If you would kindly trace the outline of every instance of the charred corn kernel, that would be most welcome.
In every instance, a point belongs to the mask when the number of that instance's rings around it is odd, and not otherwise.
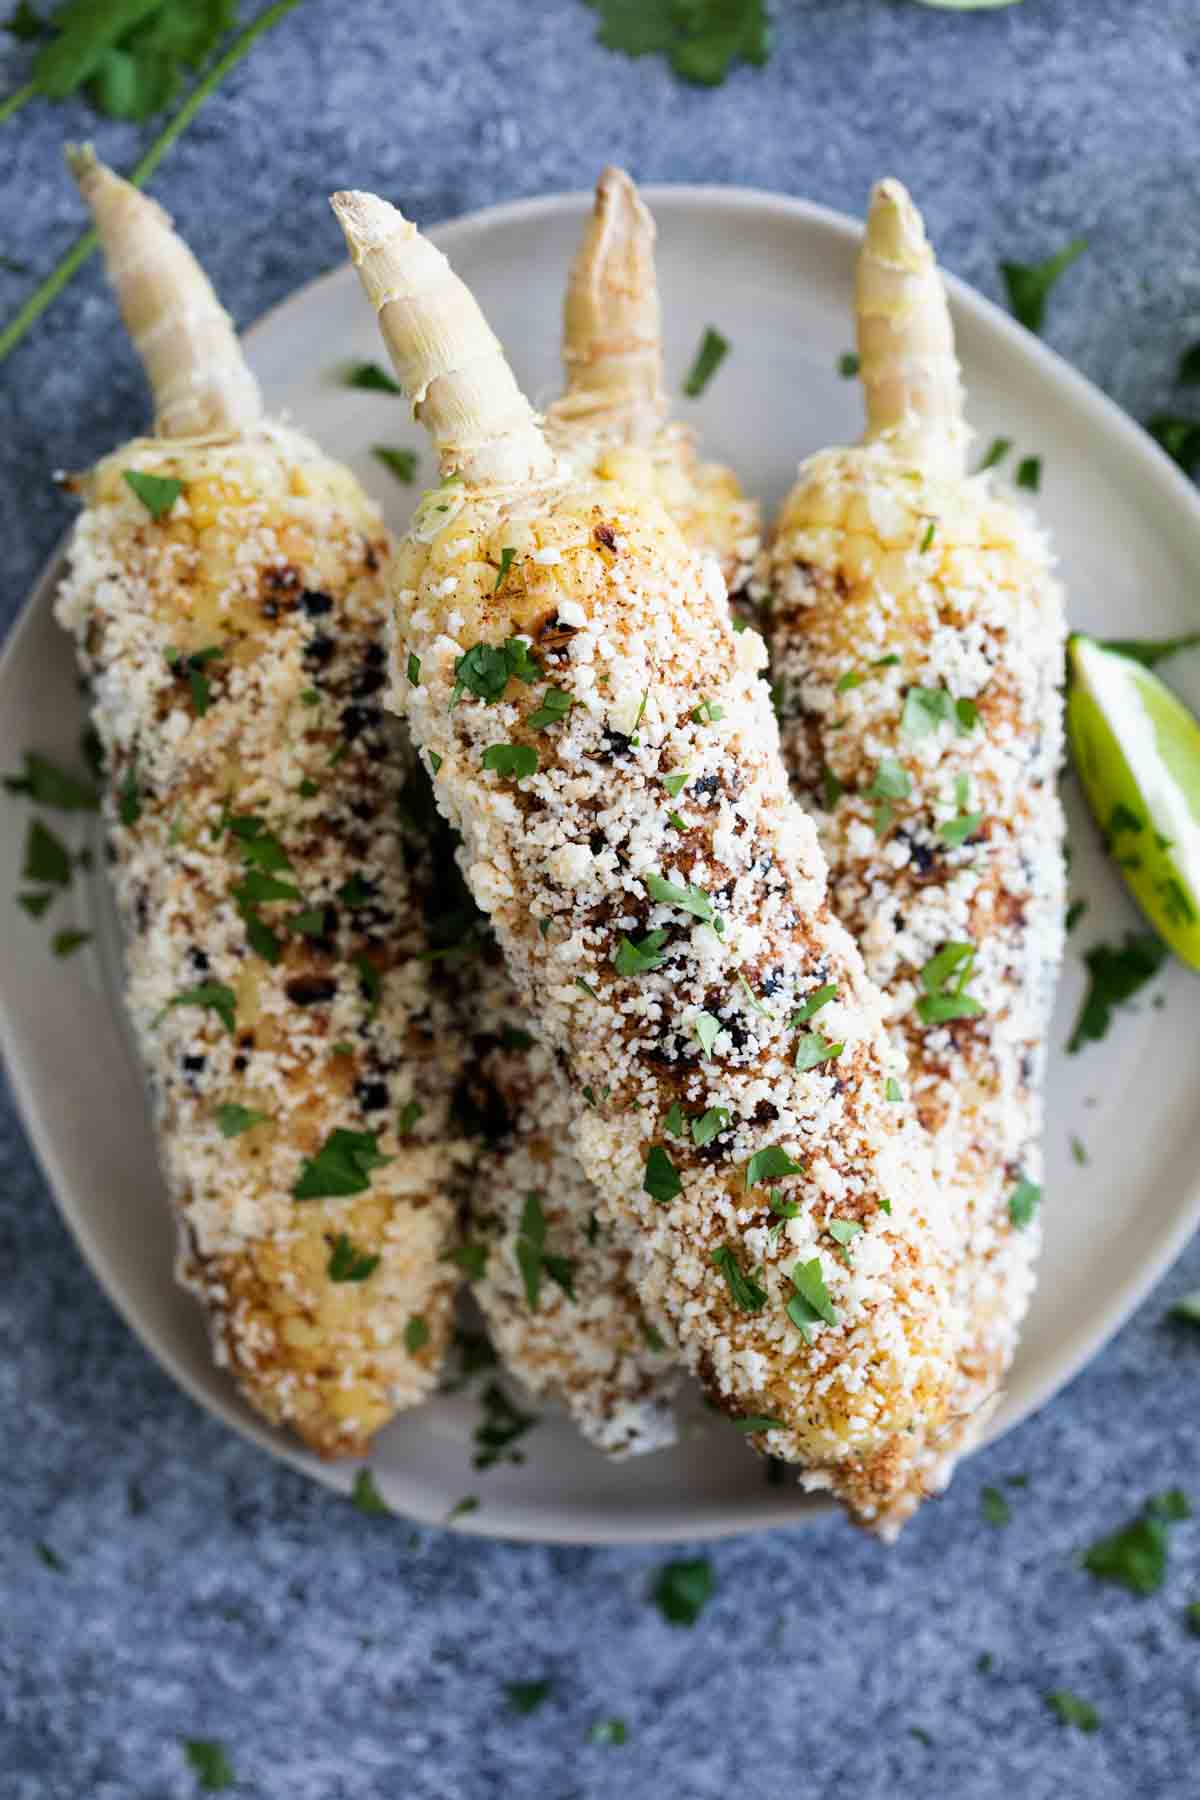
[[[969,1321],[947,1426],[931,1430],[911,1484],[881,1507],[881,1529],[894,1530],[973,1442],[1011,1358],[1034,1283],[1039,1224],[1009,1207],[1022,1182],[1040,1183],[1041,1086],[1046,1031],[1062,944],[1064,831],[1055,785],[1062,744],[1063,600],[1047,545],[1028,515],[995,493],[987,476],[966,477],[961,391],[945,294],[918,214],[898,182],[875,189],[858,276],[858,333],[869,426],[863,446],[814,456],[782,508],[769,558],[768,638],[782,711],[784,748],[797,792],[818,816],[834,910],[859,940],[869,973],[883,991],[893,1038],[908,1052],[910,1091],[933,1146],[935,1173],[966,1228],[956,1287]]]
[[[659,501],[569,473],[549,453],[480,314],[446,264],[390,206],[370,195],[343,194],[334,203],[395,362],[464,505],[442,526],[423,506],[397,557],[392,696],[435,772],[438,802],[462,836],[461,864],[477,901],[488,913],[539,1036],[565,1069],[580,1162],[631,1249],[643,1306],[670,1326],[684,1358],[731,1413],[777,1418],[769,1448],[820,1473],[851,1505],[904,1483],[917,1422],[943,1418],[959,1330],[948,1292],[951,1242],[913,1118],[884,1095],[896,1062],[856,948],[824,904],[825,871],[812,825],[789,797],[756,634],[733,632],[720,573],[690,550]],[[534,723],[549,688],[570,702],[561,725]],[[530,527],[536,550],[505,558],[513,524]],[[446,575],[453,557],[490,570],[480,583]],[[551,606],[537,580],[548,559],[561,583]],[[703,1143],[691,1124],[712,1114],[721,1125]],[[409,654],[422,658],[420,687],[403,679]],[[642,713],[636,734],[623,730],[631,705]]]
[[[236,341],[204,277],[160,210],[86,155],[76,169],[94,211],[118,295],[154,385],[160,433],[110,455],[87,477],[57,615],[76,638],[109,774],[107,806],[116,893],[127,937],[127,1003],[149,1077],[166,1180],[181,1225],[180,1274],[208,1310],[218,1354],[253,1407],[325,1454],[355,1454],[394,1412],[430,1393],[449,1328],[453,1268],[439,1259],[452,1228],[447,1100],[456,1069],[452,1034],[437,1031],[439,1002],[423,960],[422,846],[407,841],[397,820],[406,764],[380,700],[385,674],[380,624],[389,546],[378,516],[351,476],[299,434],[262,421]],[[419,1314],[429,1331],[418,1352],[406,1348],[405,1323]],[[416,1105],[421,1120],[401,1139],[400,1114]]]

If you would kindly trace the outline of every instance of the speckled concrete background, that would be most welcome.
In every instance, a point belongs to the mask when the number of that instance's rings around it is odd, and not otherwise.
[[[693,1800],[814,1793],[963,1800],[1120,1800],[1197,1792],[1200,1638],[1188,1635],[1183,1608],[1200,1597],[1200,1523],[1175,1528],[1167,1586],[1148,1600],[1094,1584],[1074,1554],[1169,1484],[1199,1489],[1200,1339],[1163,1322],[1171,1297],[1200,1283],[1199,1245],[1066,1395],[970,1468],[889,1554],[835,1522],[714,1548],[718,1594],[693,1631],[668,1628],[646,1596],[658,1554],[494,1546],[362,1516],[230,1436],[181,1396],[116,1319],[70,1243],[11,1113],[4,1116],[0,1186],[0,1795],[5,1800],[172,1800],[197,1792],[179,1740],[222,1739],[244,1794],[270,1800],[596,1800],[615,1791]],[[244,323],[340,256],[324,196],[334,185],[380,186],[426,222],[502,198],[586,185],[614,157],[645,179],[755,183],[859,210],[870,178],[890,168],[913,185],[948,265],[994,295],[998,255],[1036,258],[1085,229],[1093,248],[1055,299],[1050,335],[1057,348],[1139,417],[1168,401],[1177,351],[1200,335],[1200,20],[1194,0],[1036,0],[978,16],[929,11],[903,0],[778,0],[774,59],[712,93],[680,87],[659,62],[631,63],[594,45],[595,16],[575,0],[307,0],[204,112],[155,183]],[[143,391],[90,268],[0,373],[0,536],[6,623],[68,518],[47,469],[84,463],[138,426]],[[1,129],[4,238],[0,318],[79,231],[79,210],[59,167],[60,140],[90,132],[118,166],[133,159],[134,134],[70,108],[32,107]],[[1102,1714],[1094,1736],[1063,1729],[1043,1704],[1054,1688],[1073,1688]],[[1024,1474],[1006,1529],[982,1521],[980,1486]],[[552,1698],[528,1719],[505,1709],[504,1682],[548,1676]],[[587,1744],[591,1723],[616,1715],[628,1722],[622,1748]],[[22,80],[22,52],[0,47],[0,93]],[[39,1540],[63,1560],[61,1573],[38,1560]]]

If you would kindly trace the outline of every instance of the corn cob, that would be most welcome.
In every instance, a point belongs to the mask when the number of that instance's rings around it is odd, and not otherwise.
[[[831,874],[830,903],[860,942],[869,972],[884,992],[893,1035],[908,1053],[912,1097],[933,1144],[935,1172],[966,1227],[957,1288],[969,1321],[948,1426],[931,1432],[911,1485],[890,1504],[881,1528],[895,1530],[928,1488],[945,1485],[956,1457],[973,1442],[1011,1359],[1033,1284],[1039,1225],[1030,1215],[1040,1178],[1040,1094],[1046,1029],[1063,939],[1062,820],[1054,784],[1061,751],[1062,598],[1046,543],[1027,516],[994,493],[986,474],[967,478],[961,388],[946,297],[919,215],[899,183],[885,180],[873,192],[857,284],[858,343],[869,425],[861,447],[819,454],[806,464],[779,517],[770,559],[768,629],[774,674],[782,691],[784,752],[799,796],[816,810]]]
[[[885,1097],[895,1060],[856,949],[824,905],[824,868],[812,825],[789,798],[756,634],[734,634],[724,592],[654,498],[574,475],[555,461],[478,310],[439,254],[392,208],[372,195],[341,194],[333,202],[402,381],[439,451],[444,479],[396,552],[392,694],[433,772],[438,803],[463,837],[461,864],[477,902],[491,917],[519,993],[567,1077],[580,1163],[636,1250],[639,1292],[652,1325],[664,1321],[718,1403],[759,1427],[758,1441],[828,1483],[862,1514],[905,1481],[917,1422],[943,1416],[959,1325],[948,1295],[949,1234],[909,1109]]]
[[[217,1357],[259,1413],[290,1425],[321,1454],[355,1454],[393,1413],[430,1392],[448,1333],[454,1272],[440,1257],[451,1229],[445,1108],[455,1054],[422,960],[421,856],[396,823],[405,769],[378,694],[386,679],[380,629],[390,546],[376,510],[349,474],[298,433],[267,423],[228,318],[164,212],[83,151],[72,162],[95,219],[119,302],[153,385],[159,431],[106,457],[87,477],[57,615],[76,638],[110,778],[106,805],[116,891],[127,939],[127,1002],[150,1082],[166,1179],[180,1225],[180,1276],[209,1312]]]

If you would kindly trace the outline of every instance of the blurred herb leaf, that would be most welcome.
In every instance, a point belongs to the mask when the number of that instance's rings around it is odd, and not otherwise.
[[[666,55],[674,72],[686,81],[703,86],[720,85],[738,60],[760,67],[767,61],[770,47],[769,19],[765,0],[587,0],[602,16],[597,38],[606,47],[634,57],[650,54]]]

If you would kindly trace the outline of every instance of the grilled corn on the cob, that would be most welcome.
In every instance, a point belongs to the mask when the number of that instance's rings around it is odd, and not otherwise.
[[[943,1416],[959,1332],[948,1290],[948,1234],[914,1120],[887,1096],[894,1058],[857,951],[824,905],[824,868],[812,825],[789,798],[755,633],[734,634],[724,593],[655,499],[570,474],[554,459],[477,308],[438,252],[382,200],[348,193],[333,201],[403,383],[440,451],[445,484],[419,512],[397,555],[392,688],[434,773],[439,804],[463,835],[462,865],[478,903],[491,915],[519,992],[566,1073],[581,1163],[636,1250],[641,1299],[724,1407],[759,1424],[760,1443],[823,1474],[859,1512],[870,1512],[907,1479],[917,1423]]]
[[[73,165],[94,215],[123,314],[154,386],[158,432],[109,455],[87,477],[57,615],[77,640],[111,781],[106,804],[118,901],[127,936],[127,1001],[150,1081],[168,1187],[181,1224],[180,1274],[209,1312],[217,1352],[252,1405],[326,1455],[358,1452],[391,1414],[431,1391],[449,1326],[454,1271],[440,1257],[452,1228],[445,1115],[454,1037],[440,1027],[422,947],[421,846],[406,840],[397,817],[405,768],[379,694],[386,678],[380,632],[389,544],[377,513],[349,474],[298,433],[263,421],[256,387],[206,278],[159,208],[82,151]]]
[[[858,338],[869,425],[863,445],[812,457],[782,508],[770,557],[768,630],[774,674],[782,693],[784,750],[798,793],[817,812],[835,912],[858,938],[869,972],[885,994],[893,1034],[908,1052],[912,1096],[933,1145],[935,1173],[966,1225],[957,1289],[969,1321],[947,1426],[930,1432],[912,1484],[887,1508],[883,1529],[897,1527],[927,1488],[942,1485],[977,1431],[1011,1358],[1033,1285],[1039,1228],[1033,1213],[1040,1179],[1040,1097],[1045,1035],[1063,934],[1062,822],[1055,784],[1061,749],[1062,598],[1047,545],[1027,515],[993,492],[988,475],[966,476],[961,390],[945,293],[915,207],[896,181],[875,189],[858,274]]]

